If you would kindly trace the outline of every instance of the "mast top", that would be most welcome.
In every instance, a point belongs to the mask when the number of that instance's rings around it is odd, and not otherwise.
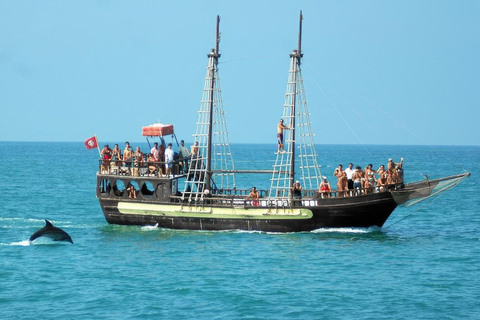
[[[215,59],[215,63],[218,64],[218,59],[221,55],[219,53],[220,34],[219,29],[220,17],[221,16],[217,15],[216,32],[216,43],[215,48],[211,49],[213,50],[208,54],[209,59],[210,57],[214,57]]]
[[[302,11],[300,11],[299,22],[299,29],[298,44],[298,48],[293,50],[292,54],[290,54],[290,57],[296,57],[297,59],[298,65],[300,65],[300,61],[303,56],[303,54],[301,50],[302,30],[302,26],[303,16]]]

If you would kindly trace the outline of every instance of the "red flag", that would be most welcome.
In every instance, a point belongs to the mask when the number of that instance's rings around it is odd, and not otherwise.
[[[87,150],[90,149],[96,148],[98,145],[97,141],[96,136],[92,136],[94,137],[89,138],[84,141],[85,146]]]

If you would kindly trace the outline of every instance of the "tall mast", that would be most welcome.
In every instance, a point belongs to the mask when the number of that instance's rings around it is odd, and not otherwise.
[[[213,123],[214,101],[215,75],[215,71],[218,66],[218,58],[220,57],[219,50],[220,35],[219,30],[220,17],[217,14],[216,33],[216,43],[215,47],[212,51],[208,56],[209,58],[212,57],[214,58],[214,64],[211,73],[210,99],[209,108],[209,122],[208,126],[207,149],[206,177],[206,188],[210,190],[211,188],[211,178],[212,174],[211,170],[212,160],[212,133]]]
[[[277,156],[273,167],[273,171],[269,193],[269,198],[272,203],[277,206],[285,206],[285,198],[289,197],[288,203],[293,204],[292,184],[297,180],[301,181],[303,190],[317,190],[321,173],[318,164],[309,113],[304,89],[300,63],[303,56],[301,48],[302,32],[302,24],[303,16],[300,11],[299,28],[298,47],[291,52],[290,57],[290,65],[282,117],[288,119],[291,129],[286,132],[287,152],[277,152]],[[295,165],[297,161],[297,170]]]
[[[295,59],[296,62],[294,66],[293,83],[291,119],[290,127],[292,128],[292,143],[291,150],[292,154],[291,157],[290,186],[292,186],[295,181],[295,143],[296,137],[295,122],[296,109],[297,95],[297,72],[300,65],[300,60],[303,55],[301,52],[302,22],[303,18],[302,11],[300,11],[299,24],[299,28],[298,49],[293,51],[290,57]],[[293,197],[293,195],[290,196]]]

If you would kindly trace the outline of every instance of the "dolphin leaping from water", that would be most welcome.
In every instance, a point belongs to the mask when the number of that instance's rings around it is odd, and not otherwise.
[[[33,234],[32,235],[29,240],[31,242],[38,238],[43,236],[51,239],[54,241],[67,241],[73,244],[73,242],[70,236],[63,230],[54,226],[53,226],[51,222],[47,220],[45,220],[46,224],[44,227],[37,231]]]

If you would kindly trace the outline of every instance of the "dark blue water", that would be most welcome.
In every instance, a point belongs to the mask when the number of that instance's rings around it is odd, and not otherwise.
[[[479,179],[475,169],[480,157],[480,147],[432,146],[317,146],[323,173],[333,180],[332,171],[338,163],[364,166],[371,162],[376,168],[390,157],[397,160],[403,155],[406,181],[422,180],[425,173],[433,178],[473,170],[473,175],[442,196],[409,208],[398,207],[382,229],[328,229],[309,233],[275,234],[240,232],[194,232],[108,225],[95,198],[95,189],[98,151],[84,149],[83,143],[34,143],[0,142],[0,160],[2,164],[0,208],[0,317],[5,319],[297,319],[477,319],[480,314],[480,222]],[[233,145],[237,168],[269,169],[274,160],[276,145]],[[48,219],[71,235],[76,244],[56,243],[42,237],[30,245],[27,241],[31,234],[44,225],[44,219]],[[270,177],[255,176],[255,181],[239,176],[237,180],[238,187],[260,186],[268,189]]]

